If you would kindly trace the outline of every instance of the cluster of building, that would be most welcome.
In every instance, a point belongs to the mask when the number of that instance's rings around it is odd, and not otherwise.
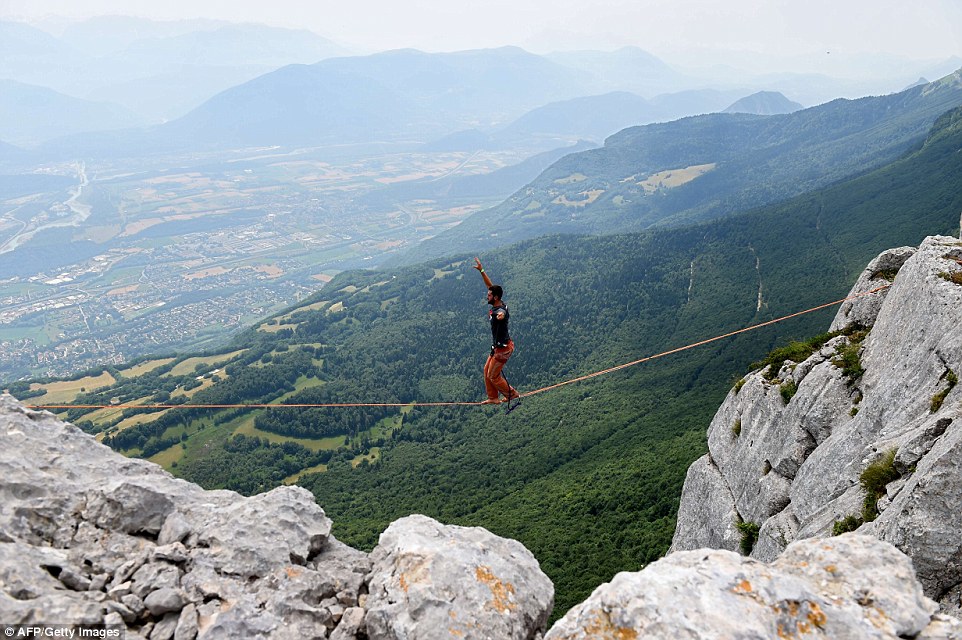
[[[112,309],[99,309],[96,313],[86,312],[78,305],[57,309],[57,318],[52,318],[64,331],[46,346],[31,338],[0,341],[0,367],[18,378],[28,375],[53,376],[67,376],[95,366],[119,365],[139,355],[170,351],[196,344],[215,327],[219,334],[245,328],[257,319],[306,295],[306,290],[293,286],[279,288],[257,286],[184,304],[165,305],[132,321],[117,322]],[[87,324],[92,325],[90,330],[84,330]]]

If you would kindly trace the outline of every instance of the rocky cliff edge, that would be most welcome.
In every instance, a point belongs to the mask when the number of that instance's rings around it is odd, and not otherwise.
[[[852,530],[889,542],[909,556],[926,595],[939,601],[944,612],[959,617],[962,585],[962,387],[957,384],[962,371],[962,241],[942,236],[927,238],[918,249],[907,247],[885,251],[865,269],[851,293],[858,294],[889,284],[890,288],[843,304],[822,343],[812,343],[810,355],[769,365],[749,374],[731,390],[708,430],[709,453],[691,465],[685,482],[672,551],[707,547],[749,552],[753,558],[772,561],[794,540],[829,537]]]
[[[27,410],[7,395],[0,405],[0,625],[65,624],[109,624],[125,630],[127,640],[278,638],[350,640],[365,638],[400,639],[438,639],[482,637],[530,640],[544,632],[553,604],[553,586],[529,551],[515,541],[500,538],[483,529],[442,525],[427,517],[414,515],[392,523],[370,555],[351,548],[331,537],[331,522],[306,489],[285,486],[250,498],[228,491],[208,491],[172,476],[153,463],[122,457],[71,425],[58,421],[52,414]]]
[[[288,486],[248,498],[229,491],[209,491],[174,478],[152,463],[124,458],[49,413],[30,411],[3,395],[0,408],[0,635],[40,625],[108,625],[130,640],[259,639],[402,640],[623,640],[627,639],[890,638],[962,640],[962,627],[937,613],[937,604],[925,596],[908,558],[888,543],[857,534],[795,542],[770,565],[729,551],[703,550],[675,553],[637,573],[620,573],[545,632],[554,590],[532,555],[520,543],[495,536],[484,529],[443,525],[419,514],[392,522],[370,555],[350,548],[331,537],[331,522],[305,490]]]

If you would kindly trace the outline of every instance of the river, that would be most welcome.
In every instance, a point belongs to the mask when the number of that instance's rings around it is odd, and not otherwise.
[[[70,226],[78,226],[88,219],[92,211],[92,206],[79,202],[79,198],[83,195],[84,188],[89,184],[85,169],[85,164],[81,161],[77,166],[78,185],[69,191],[70,197],[63,203],[70,211],[69,215],[51,220],[37,226],[33,226],[34,222],[27,223],[23,230],[15,235],[0,246],[0,253],[12,251],[26,242],[37,233],[46,229]]]

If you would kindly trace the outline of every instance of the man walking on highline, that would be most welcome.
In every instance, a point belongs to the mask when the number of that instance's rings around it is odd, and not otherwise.
[[[487,298],[488,303],[491,307],[489,313],[492,335],[492,348],[484,368],[484,375],[487,398],[482,404],[501,404],[500,394],[508,401],[519,398],[519,394],[508,382],[501,371],[514,351],[514,344],[510,337],[508,328],[509,316],[508,307],[502,302],[503,290],[501,286],[493,284],[483,268],[479,259],[475,258],[474,268],[479,271],[488,289]]]

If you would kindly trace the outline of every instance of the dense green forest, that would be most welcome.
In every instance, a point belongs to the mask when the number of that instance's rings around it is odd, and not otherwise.
[[[461,252],[477,251],[551,233],[605,233],[637,231],[657,225],[680,225],[719,217],[793,197],[887,164],[922,142],[937,116],[962,104],[962,70],[939,81],[894,94],[850,100],[842,99],[785,115],[712,114],[626,129],[608,138],[603,148],[568,155],[550,167],[539,178],[496,207],[474,214],[459,225],[419,245],[409,254],[395,259],[395,264],[416,262]],[[707,170],[683,177],[687,168],[698,166]]]
[[[123,430],[96,420],[94,410],[71,410],[70,417],[129,455],[185,449],[174,471],[209,488],[230,488],[247,493],[265,490],[305,468],[324,471],[298,476],[334,521],[334,535],[353,546],[370,549],[390,521],[416,511],[450,523],[479,525],[524,543],[556,585],[556,617],[620,570],[635,570],[666,552],[673,531],[680,490],[689,463],[705,451],[705,428],[735,379],[776,346],[825,331],[834,308],[529,398],[508,417],[497,407],[385,408],[175,409]],[[602,237],[564,235],[534,239],[483,255],[486,270],[505,288],[517,350],[505,370],[510,382],[524,392],[842,297],[871,258],[891,246],[918,244],[927,234],[957,233],[962,202],[962,110],[941,117],[925,144],[881,170],[767,208],[688,227]],[[187,355],[132,378],[114,370],[117,385],[83,394],[82,401],[165,397],[207,375],[191,403],[480,401],[484,397],[481,373],[489,342],[483,284],[466,256],[397,270],[343,273],[312,299],[237,338],[223,353],[236,353],[217,375],[212,364],[201,365],[190,375],[171,375]],[[313,446],[325,437],[336,440],[336,447]],[[242,434],[253,425],[263,437]]]

